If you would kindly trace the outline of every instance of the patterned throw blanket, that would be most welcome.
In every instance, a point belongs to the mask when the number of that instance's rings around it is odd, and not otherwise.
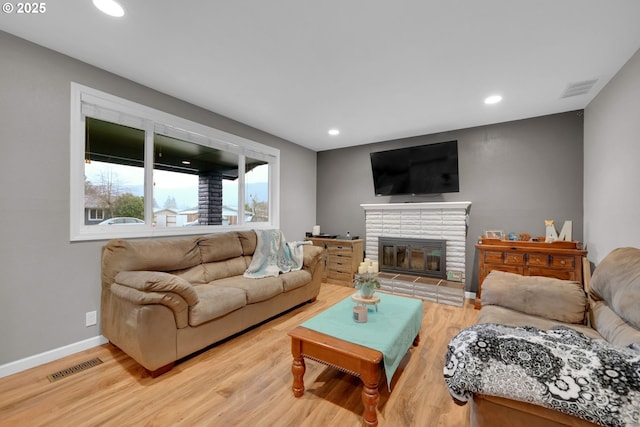
[[[533,327],[514,327],[492,324],[479,324],[465,329],[456,335],[449,344],[444,371],[445,381],[453,398],[460,402],[468,402],[473,392],[513,399],[542,406],[575,416],[603,426],[640,426],[640,353],[628,348],[616,347],[603,340],[592,339],[577,331],[566,327],[555,327],[545,332]]]
[[[287,273],[285,272],[300,270],[303,264],[303,250],[302,245],[309,244],[313,242],[286,242],[283,233],[279,230],[255,230],[257,237],[257,245],[250,264],[244,273],[244,277],[252,278],[277,277],[280,272]]]

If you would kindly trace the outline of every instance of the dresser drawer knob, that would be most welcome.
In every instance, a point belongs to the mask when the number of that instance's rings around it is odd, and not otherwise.
[[[560,263],[561,265],[565,265],[566,263],[566,261],[565,260],[561,260]]]

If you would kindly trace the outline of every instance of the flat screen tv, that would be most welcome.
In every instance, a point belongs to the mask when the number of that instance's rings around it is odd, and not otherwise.
[[[454,192],[459,192],[458,156],[457,141],[451,141],[370,153],[375,193],[378,196],[403,195],[423,195]]]

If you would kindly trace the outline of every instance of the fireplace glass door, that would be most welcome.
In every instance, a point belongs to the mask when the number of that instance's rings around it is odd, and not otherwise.
[[[381,237],[379,240],[379,254],[381,254],[381,260],[380,267],[381,271],[393,272],[440,278],[446,278],[446,262],[445,258],[446,244],[445,240],[399,238],[393,238]]]

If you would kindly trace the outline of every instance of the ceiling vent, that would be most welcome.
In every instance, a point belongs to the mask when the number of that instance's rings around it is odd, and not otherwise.
[[[565,98],[587,94],[593,87],[598,80],[598,79],[589,80],[568,84],[565,90],[561,96],[561,98]]]

